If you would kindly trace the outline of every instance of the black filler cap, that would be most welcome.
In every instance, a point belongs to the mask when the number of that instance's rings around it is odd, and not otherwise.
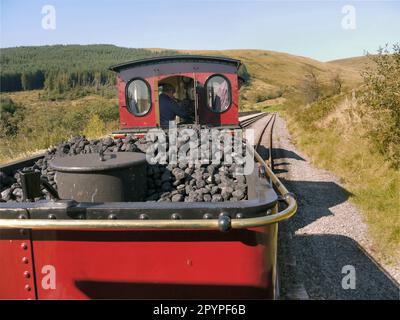
[[[101,157],[98,153],[84,154],[60,157],[56,158],[50,162],[50,167],[56,171],[63,172],[90,172],[109,171],[133,167],[146,162],[146,156],[144,153],[132,152],[117,152],[113,153],[105,153]]]

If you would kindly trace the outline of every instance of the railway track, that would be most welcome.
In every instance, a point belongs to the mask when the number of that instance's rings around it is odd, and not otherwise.
[[[254,116],[253,114],[244,116],[241,117],[242,120],[239,123],[240,127],[242,128],[246,128],[250,126],[254,123],[267,115],[269,113],[260,112],[262,113],[256,113]]]
[[[273,170],[273,156],[272,152],[273,148],[273,131],[276,117],[276,113],[272,113],[269,118],[262,131],[257,142],[256,146],[256,150],[258,153],[264,136],[268,129],[269,144],[268,145],[268,162],[272,170]]]
[[[264,136],[268,131],[269,142],[268,143],[268,157],[267,162],[273,171],[273,156],[272,152],[273,148],[273,131],[276,118],[276,113],[257,113],[257,114],[245,118],[244,120],[240,121],[240,126],[243,128],[248,128],[252,126],[256,122],[264,117],[269,116],[259,135],[255,147],[255,149],[258,153]]]

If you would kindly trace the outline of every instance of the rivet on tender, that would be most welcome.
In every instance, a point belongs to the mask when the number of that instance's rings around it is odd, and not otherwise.
[[[114,214],[109,214],[108,217],[109,220],[116,220],[117,218],[118,217]]]
[[[25,285],[25,290],[30,291],[31,291],[31,287],[29,285]]]
[[[150,217],[146,214],[140,214],[139,219],[142,220],[148,220],[149,218]]]
[[[21,245],[21,249],[26,250],[28,247],[26,243],[22,243]]]
[[[229,216],[224,215],[220,215],[219,219],[218,220],[218,226],[220,231],[225,232],[230,230],[231,228],[231,220]]]
[[[181,218],[179,214],[175,213],[174,213],[171,215],[171,219],[175,220],[179,220]]]
[[[23,263],[28,264],[29,263],[29,259],[27,257],[23,257],[22,260]]]
[[[31,275],[30,274],[28,271],[24,271],[24,277],[26,278],[30,278]]]
[[[56,219],[56,216],[53,214],[49,214],[48,217],[50,219]]]

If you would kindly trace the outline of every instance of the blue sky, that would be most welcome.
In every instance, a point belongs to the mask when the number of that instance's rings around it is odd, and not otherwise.
[[[193,49],[262,49],[280,51],[314,58],[323,61],[361,55],[366,51],[375,52],[378,47],[387,43],[392,44],[400,41],[400,1],[288,1],[250,0],[129,0],[1,0],[0,47],[55,44],[83,44],[104,43],[127,47]],[[56,30],[46,30],[42,28],[42,9],[43,5],[53,5],[56,11]],[[356,21],[355,29],[343,29],[342,22],[344,15],[341,8],[346,5],[354,5]]]

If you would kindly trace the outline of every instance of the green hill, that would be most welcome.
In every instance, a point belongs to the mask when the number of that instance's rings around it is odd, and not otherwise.
[[[56,45],[52,46],[41,46],[6,48],[0,49],[0,64],[1,66],[0,91],[5,92],[45,88],[49,93],[55,93],[59,95],[78,87],[86,87],[108,85],[113,85],[115,82],[115,75],[111,72],[107,70],[109,66],[117,63],[159,55],[169,55],[176,54],[176,51],[170,50],[164,50],[156,52],[144,49],[135,49],[118,47],[113,45]]]

